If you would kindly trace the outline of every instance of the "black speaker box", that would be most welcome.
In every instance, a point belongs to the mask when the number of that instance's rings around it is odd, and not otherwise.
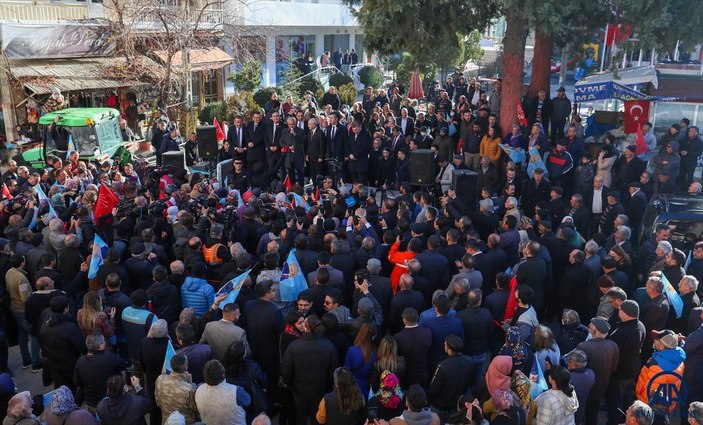
[[[172,151],[166,152],[162,154],[162,166],[167,167],[173,170],[174,172],[180,170],[185,170],[185,152],[181,150],[177,151]]]
[[[428,149],[418,149],[411,152],[410,157],[411,161],[410,170],[410,182],[415,185],[433,185],[435,176],[434,163],[434,153]]]
[[[216,127],[214,126],[197,126],[196,131],[199,157],[203,158],[213,158],[217,156],[218,149],[218,145]]]
[[[451,187],[455,192],[457,196],[465,205],[473,210],[475,209],[478,201],[478,174],[470,170],[460,169],[462,170],[454,170],[453,174]]]

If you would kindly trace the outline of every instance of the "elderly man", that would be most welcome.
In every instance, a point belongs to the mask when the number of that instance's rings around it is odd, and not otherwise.
[[[137,138],[132,129],[128,127],[127,122],[127,120],[123,119],[119,123],[121,135],[124,142],[131,142],[137,140]]]
[[[170,364],[173,372],[169,374],[164,373],[157,378],[155,386],[155,402],[162,412],[162,417],[167,419],[172,412],[177,411],[183,414],[188,424],[195,422],[198,416],[197,407],[195,401],[195,386],[192,382],[191,376],[188,372],[188,359],[186,355],[181,353],[177,353],[171,359]]]
[[[669,316],[670,304],[667,298],[663,295],[664,287],[663,281],[658,277],[650,277],[647,281],[645,288],[648,299],[642,306],[641,310],[640,319],[644,325],[647,332],[646,337],[641,352],[641,359],[643,364],[651,357],[653,350],[653,340],[651,334],[652,330],[660,330],[665,328]]]
[[[585,353],[588,360],[589,366],[599,378],[593,386],[586,402],[585,423],[588,425],[593,425],[597,424],[598,407],[602,398],[605,394],[612,376],[616,371],[619,355],[619,348],[616,343],[605,338],[610,330],[610,326],[606,319],[596,317],[590,320],[589,329],[591,339],[585,341],[579,344],[577,348]]]
[[[44,236],[44,243],[50,251],[56,254],[60,254],[66,247],[65,238],[67,234],[64,230],[64,222],[59,218],[54,218],[49,222],[48,231]],[[72,220],[70,230],[69,228],[69,233],[75,233],[82,241],[82,232],[77,220]]]
[[[579,407],[575,414],[575,424],[583,424],[585,420],[586,404],[588,397],[595,382],[595,374],[592,369],[588,368],[588,358],[586,353],[578,349],[574,349],[566,355],[567,368],[571,375],[571,382],[574,387],[579,403]]]
[[[685,274],[678,284],[678,292],[683,302],[683,306],[682,313],[680,318],[675,318],[675,315],[670,312],[669,319],[669,327],[674,330],[674,332],[686,335],[688,330],[688,320],[692,310],[700,306],[700,301],[696,292],[698,288],[699,282],[695,276]]]
[[[653,413],[651,407],[646,404],[642,401],[636,400],[628,409],[625,416],[625,425],[653,425]]]

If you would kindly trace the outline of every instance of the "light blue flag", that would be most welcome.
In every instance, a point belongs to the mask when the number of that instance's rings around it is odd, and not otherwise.
[[[223,183],[225,188],[229,187],[228,186],[228,177],[226,177],[225,176],[224,181]]]
[[[43,202],[41,201],[46,201],[49,207],[49,211],[52,216],[53,214],[53,217],[58,217],[58,215],[55,210],[51,204],[49,199],[39,184],[33,186],[38,197],[39,203]]]
[[[548,174],[545,165],[542,159],[538,150],[532,147],[528,152],[528,165],[527,167],[528,177],[532,178],[534,170],[537,168],[541,168],[544,172],[545,178]]]
[[[170,363],[172,358],[175,354],[175,350],[170,339],[169,338],[162,368],[162,373],[170,374],[172,371],[171,365]]]
[[[88,273],[88,278],[91,279],[96,278],[99,267],[104,263],[104,257],[107,255],[108,245],[95,233],[93,245],[90,265]]]
[[[215,299],[223,294],[228,294],[226,298],[219,304],[219,308],[223,309],[226,304],[234,303],[242,287],[244,282],[252,269],[250,269],[239,275],[235,277],[229,281],[215,294]]]
[[[692,258],[692,251],[693,250],[689,251],[686,261],[683,267],[685,271],[689,272],[688,271],[688,268],[690,265]]]
[[[310,206],[301,196],[294,192],[292,192],[296,206],[302,206],[304,207],[306,212],[310,212],[311,208]]]
[[[512,276],[512,271],[513,271],[512,267],[508,267],[504,272],[506,275],[511,276]]]
[[[299,294],[301,292],[308,288],[307,282],[294,254],[295,254],[296,249],[292,249],[289,254],[281,272],[279,287],[281,297],[281,301],[287,302],[290,301],[296,301]]]
[[[68,159],[71,153],[76,150],[75,144],[73,140],[72,135],[69,134],[68,140],[67,147],[66,159]]]
[[[662,274],[661,279],[664,285],[664,291],[668,299],[670,304],[674,309],[676,313],[676,318],[681,318],[683,307],[683,301],[673,286],[668,280],[664,274]]]

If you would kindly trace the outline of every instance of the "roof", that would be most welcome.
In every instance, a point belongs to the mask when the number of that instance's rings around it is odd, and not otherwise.
[[[48,113],[42,116],[39,121],[40,124],[47,124],[53,121],[56,116],[60,116],[61,118],[59,124],[70,126],[83,126],[87,125],[85,120],[90,119],[96,122],[100,122],[106,118],[121,116],[117,110],[110,108],[68,108]]]
[[[638,84],[652,83],[655,88],[658,87],[658,82],[657,73],[654,67],[647,65],[649,66],[636,67],[617,70],[617,79],[613,72],[601,72],[589,75],[585,78],[577,82],[574,86],[579,86],[589,84],[604,83],[613,81],[626,86]]]
[[[233,58],[223,50],[217,47],[213,47],[202,49],[189,49],[191,71],[201,71],[221,68],[233,62]],[[183,51],[179,51],[174,54],[171,62],[175,69],[183,66]],[[167,51],[154,51],[154,53],[164,65],[167,61],[168,57]]]
[[[63,91],[74,91],[96,89],[113,89],[119,87],[134,86],[142,84],[138,81],[124,78],[116,77],[114,73],[105,73],[105,68],[113,67],[125,61],[120,58],[84,58],[40,60],[10,60],[10,72],[14,78],[35,93],[40,94],[50,93],[53,86]]]
[[[658,96],[683,97],[686,102],[703,103],[703,79],[699,76],[678,75],[664,74],[659,76],[659,87],[653,90],[651,94]]]

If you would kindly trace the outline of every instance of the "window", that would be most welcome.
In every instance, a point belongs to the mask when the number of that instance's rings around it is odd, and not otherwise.
[[[654,123],[656,132],[666,132],[670,126],[675,123],[679,123],[682,118],[687,118],[691,121],[691,125],[696,125],[702,120],[698,118],[699,112],[701,106],[696,104],[676,102],[657,102],[655,108],[653,123]]]
[[[288,68],[290,63],[292,62],[298,65],[302,72],[302,59],[306,57],[308,53],[312,53],[315,59],[316,51],[315,35],[294,35],[292,36],[282,36],[276,37],[276,66],[277,84],[283,83],[283,77]]]
[[[354,48],[359,57],[359,63],[366,63],[366,58],[364,55],[364,35],[362,34],[357,34],[356,33],[355,38]]]
[[[349,42],[349,34],[333,34],[329,35],[324,35],[324,50],[333,53],[338,47],[342,52],[346,49],[350,49]]]

